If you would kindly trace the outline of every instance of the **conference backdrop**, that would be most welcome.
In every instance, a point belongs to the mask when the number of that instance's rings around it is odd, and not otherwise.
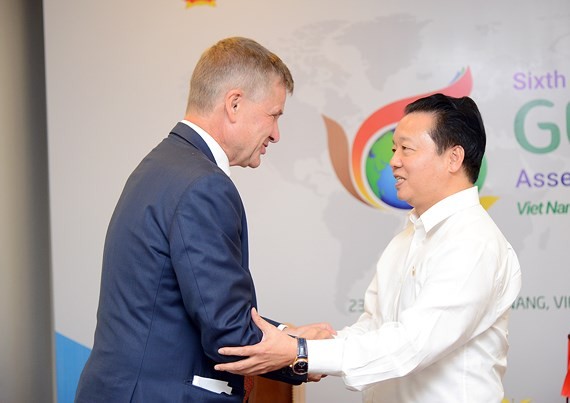
[[[410,207],[395,198],[389,164],[391,135],[406,103],[422,95],[438,91],[457,96],[469,95],[479,104],[489,136],[484,166],[478,184],[482,202],[519,254],[524,283],[511,315],[509,364],[505,380],[505,402],[563,402],[560,391],[566,371],[567,335],[570,331],[570,233],[570,2],[521,0],[468,2],[368,0],[354,1],[310,0],[271,1],[251,0],[117,0],[112,2],[44,0],[45,13],[54,305],[58,394],[60,403],[72,401],[77,379],[92,346],[99,290],[102,250],[107,225],[126,179],[141,159],[183,117],[190,74],[202,50],[226,36],[251,36],[278,54],[290,67],[297,85],[281,120],[281,142],[270,146],[259,169],[232,168],[232,176],[241,193],[249,219],[251,267],[257,286],[261,314],[299,324],[326,320],[339,329],[354,322],[363,310],[363,293],[373,275],[377,259],[389,240],[403,227]],[[361,394],[346,390],[340,378],[329,377],[307,387],[307,402],[359,402]]]

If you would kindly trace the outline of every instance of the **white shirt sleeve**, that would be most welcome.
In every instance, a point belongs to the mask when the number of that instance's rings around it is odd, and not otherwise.
[[[308,340],[309,372],[342,376],[347,386],[352,389],[361,390],[374,383],[403,376],[426,367],[488,329],[509,307],[520,288],[520,274],[515,254],[510,248],[506,251],[492,242],[480,242],[476,239],[458,239],[447,239],[443,246],[428,248],[430,257],[421,256],[412,278],[407,278],[403,287],[410,287],[415,299],[397,313],[396,317],[390,317],[390,308],[380,305],[383,301],[378,289],[380,284],[376,276],[367,291],[365,301],[365,312],[354,325],[341,331],[335,340]],[[377,273],[392,265],[394,256],[390,252],[379,261]],[[512,288],[503,286],[512,281]]]

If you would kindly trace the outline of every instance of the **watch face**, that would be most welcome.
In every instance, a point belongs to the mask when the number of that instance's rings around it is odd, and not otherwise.
[[[303,359],[299,359],[294,363],[293,368],[293,372],[294,372],[299,375],[303,375],[307,373],[308,371],[308,361]]]

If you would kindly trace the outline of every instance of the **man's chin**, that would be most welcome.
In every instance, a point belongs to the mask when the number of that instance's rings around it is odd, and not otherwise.
[[[396,193],[396,197],[400,200],[405,202],[409,204],[408,197],[406,197],[405,192],[400,191],[402,190],[397,190]]]
[[[260,166],[261,164],[261,159],[259,159],[255,161],[251,161],[248,165],[248,167],[252,168],[256,168]]]

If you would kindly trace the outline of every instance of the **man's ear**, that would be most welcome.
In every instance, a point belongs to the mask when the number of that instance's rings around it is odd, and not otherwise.
[[[450,172],[454,173],[460,170],[462,166],[464,159],[465,153],[463,147],[459,145],[454,145],[449,151],[449,168]]]
[[[241,102],[243,101],[243,95],[240,89],[232,89],[226,93],[225,98],[225,110],[230,122],[235,123],[237,118],[237,114],[241,106]]]

